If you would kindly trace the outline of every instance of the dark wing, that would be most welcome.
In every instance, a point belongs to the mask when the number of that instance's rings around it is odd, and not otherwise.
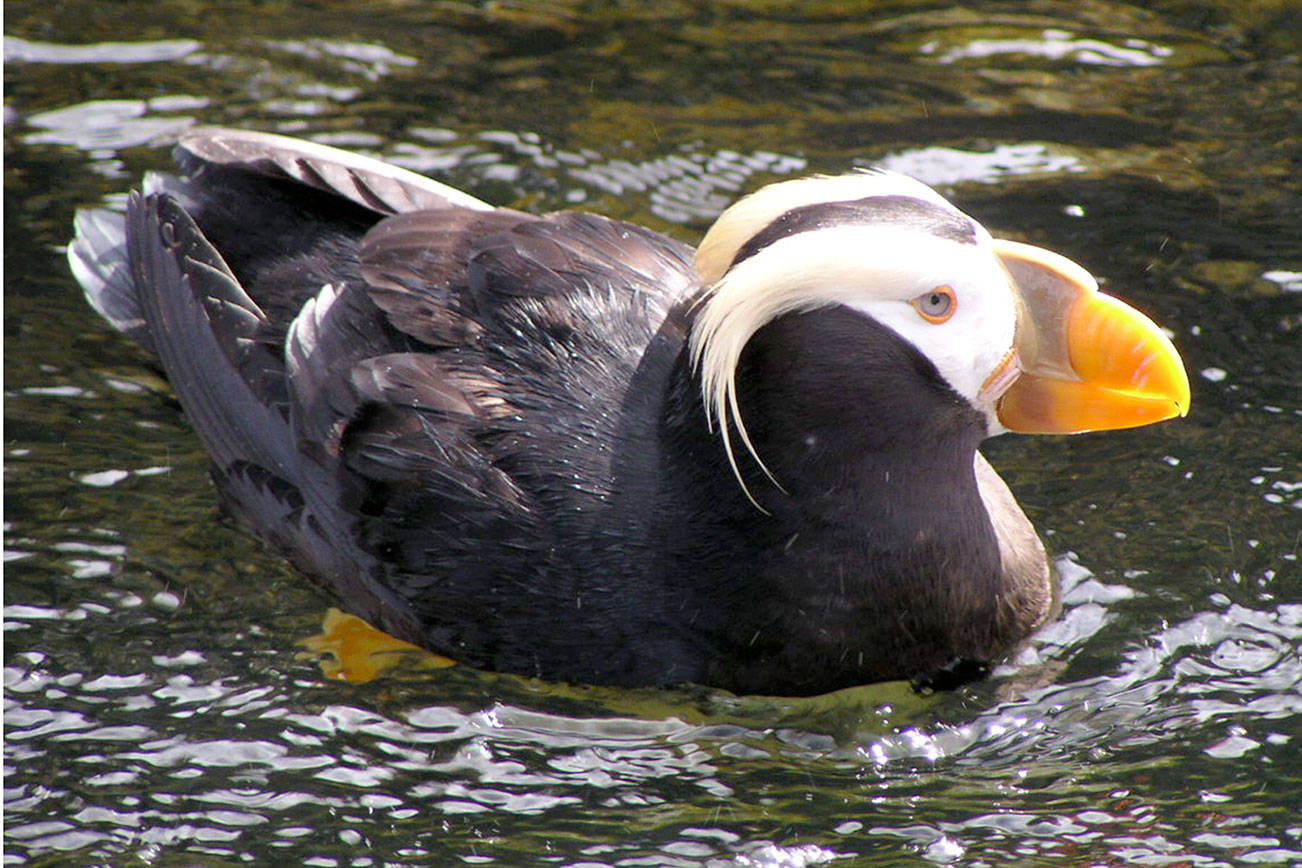
[[[284,137],[230,130],[196,130],[183,135],[175,154],[183,175],[147,175],[144,194],[133,194],[125,214],[102,209],[80,211],[68,253],[71,266],[94,309],[157,356],[211,457],[211,471],[226,507],[310,573],[335,589],[360,614],[402,636],[417,640],[421,632],[406,603],[383,584],[378,561],[356,541],[356,521],[345,506],[355,485],[338,462],[338,435],[359,400],[341,385],[353,364],[409,348],[406,337],[390,328],[361,288],[356,266],[358,240],[382,215],[423,206],[459,213],[490,210],[490,206],[436,182],[377,161]],[[285,341],[291,326],[297,326],[294,344]]]
[[[369,295],[391,325],[421,346],[421,352],[371,360],[353,371],[353,389],[367,388],[366,411],[352,417],[343,440],[344,461],[367,484],[362,513],[365,543],[381,555],[393,586],[407,590],[421,619],[443,625],[428,641],[473,663],[483,635],[528,622],[544,596],[573,594],[573,586],[557,582],[555,564],[601,562],[598,552],[629,538],[613,517],[617,455],[624,449],[655,449],[650,441],[632,444],[623,408],[631,381],[669,309],[696,286],[688,248],[648,230],[587,214],[565,212],[539,217],[500,211],[489,215],[420,211],[391,217],[378,224],[363,240],[359,261]]]
[[[338,478],[329,464],[309,459],[299,447],[285,363],[278,347],[261,339],[270,327],[264,310],[249,296],[221,254],[172,195],[131,196],[124,222],[126,247],[139,318],[186,414],[210,453],[213,476],[227,506],[314,576],[326,576],[337,591],[369,617],[410,636],[418,629],[404,602],[376,580],[378,572],[372,558],[352,541],[352,520],[338,508]]]
[[[347,601],[354,610],[393,633],[475,659],[488,655],[486,618],[512,624],[511,607],[528,607],[537,595],[559,594],[549,563],[570,561],[559,548],[608,545],[610,525],[592,517],[610,504],[613,458],[628,437],[619,411],[644,350],[672,305],[695,287],[689,248],[644,229],[585,214],[562,213],[539,217],[490,207],[451,188],[367,158],[265,134],[207,129],[185,135],[176,153],[184,176],[151,176],[124,216],[98,210],[80,214],[69,258],[93,306],[157,355],[213,459],[213,476],[231,510]]]

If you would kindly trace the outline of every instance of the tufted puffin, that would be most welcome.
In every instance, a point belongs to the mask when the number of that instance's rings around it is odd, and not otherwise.
[[[148,174],[123,212],[81,210],[68,258],[91,306],[156,357],[211,458],[211,474],[224,507],[352,610],[392,635],[477,667],[567,681],[633,686],[693,682],[743,693],[806,695],[896,678],[951,687],[1009,652],[1052,613],[1056,592],[1043,545],[1011,493],[977,448],[1001,432],[1064,433],[1144,425],[1188,412],[1189,382],[1172,342],[1146,316],[1107,295],[1079,265],[1044,249],[998,239],[923,183],[882,170],[778,182],[739,201],[720,216],[697,249],[638,226],[574,210],[538,215],[498,207],[388,163],[308,142],[257,132],[197,128],[179,138],[176,175]]]

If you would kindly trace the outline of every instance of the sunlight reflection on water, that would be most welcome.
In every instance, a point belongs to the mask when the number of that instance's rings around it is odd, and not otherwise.
[[[30,651],[25,664],[5,667],[7,737],[12,761],[39,762],[71,739],[82,746],[81,783],[91,793],[127,787],[143,795],[121,809],[87,806],[64,822],[20,821],[11,827],[12,839],[45,851],[76,850],[125,836],[139,845],[184,841],[208,846],[239,841],[243,829],[272,823],[271,847],[298,840],[306,819],[323,810],[387,816],[394,824],[432,809],[443,815],[564,816],[594,803],[609,811],[662,804],[681,787],[694,787],[716,799],[747,799],[752,785],[729,779],[736,762],[780,761],[795,746],[822,776],[856,756],[881,775],[948,762],[994,770],[1024,766],[1032,755],[1037,775],[1057,766],[1064,774],[1109,731],[1114,751],[1193,730],[1216,718],[1286,720],[1302,714],[1302,697],[1284,691],[1299,682],[1302,605],[1282,605],[1272,612],[1229,606],[1225,618],[1206,612],[1157,632],[1146,647],[1131,652],[1118,673],[1029,689],[959,725],[903,726],[898,732],[843,746],[822,736],[753,726],[689,723],[680,718],[578,717],[496,702],[472,713],[442,705],[412,707],[393,715],[334,701],[306,714],[290,691],[233,676],[195,677],[210,655],[191,649],[152,657],[162,672],[57,675],[58,661]],[[959,857],[970,839],[998,832],[1044,840],[1088,840],[1110,823],[1128,826],[1134,819],[1094,813],[1085,820],[1001,812],[933,826],[867,828],[867,834],[903,838],[942,862]],[[1125,586],[1101,584],[1072,558],[1062,558],[1067,610],[1003,676],[1007,685],[1066,655],[1112,620],[1098,613],[1135,593]],[[730,851],[740,865],[820,864],[839,854],[823,847],[787,848],[734,837],[728,841],[686,836],[665,851],[714,858]],[[65,784],[55,781],[11,792],[10,810],[30,817]],[[1226,761],[1263,746],[1240,726],[1235,733],[1205,746],[1207,756]],[[7,623],[67,617],[67,611],[13,605],[6,610]],[[1184,713],[1153,700],[1184,689],[1194,694]],[[57,684],[75,711],[45,709]],[[229,737],[204,736],[221,717],[236,726]],[[230,771],[230,785],[213,787],[202,782],[219,769]],[[172,722],[189,718],[204,722],[194,733],[177,732]]]
[[[1039,38],[994,39],[978,39],[940,51],[938,43],[929,43],[919,48],[922,55],[934,55],[936,62],[946,64],[975,59],[987,59],[1001,55],[1020,55],[1054,61],[1069,60],[1084,64],[1115,66],[1151,66],[1161,64],[1173,54],[1172,48],[1133,38],[1118,44],[1095,38],[1078,38],[1069,31],[1052,28],[1042,31]]]

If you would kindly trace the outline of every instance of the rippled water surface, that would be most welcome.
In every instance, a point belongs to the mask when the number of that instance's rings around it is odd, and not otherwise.
[[[951,864],[1176,865],[1302,864],[1302,207],[1298,9],[1285,2],[891,3],[169,3],[13,0],[5,6],[5,779],[5,864],[747,866]],[[993,441],[987,449],[1056,553],[1066,589],[1064,615],[993,679],[952,694],[919,697],[902,685],[881,685],[803,701],[742,698],[700,689],[624,691],[549,684],[463,669],[397,671],[360,686],[331,680],[296,644],[316,631],[329,601],[219,515],[198,444],[141,354],[85,308],[61,256],[74,207],[120,199],[140,172],[167,165],[167,137],[196,122],[278,130],[381,155],[500,204],[535,210],[577,206],[635,220],[693,242],[727,201],[763,182],[801,173],[883,164],[931,181],[998,233],[1061,250],[1172,329],[1195,383],[1191,417],[1141,432]]]

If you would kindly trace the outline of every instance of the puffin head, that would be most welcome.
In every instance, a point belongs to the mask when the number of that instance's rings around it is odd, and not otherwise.
[[[742,421],[735,377],[744,348],[758,330],[784,315],[840,306],[887,327],[929,359],[948,387],[984,417],[987,437],[1004,432],[1071,433],[1145,425],[1188,413],[1189,381],[1177,352],[1163,331],[1141,312],[1101,292],[1088,272],[1067,258],[1031,245],[997,239],[925,184],[893,172],[869,171],[843,176],[809,178],[773,184],[735,203],[719,217],[698,248],[695,265],[705,287],[689,336],[689,354],[699,374],[708,419],[721,436],[734,472],[740,478],[731,430],[763,468]]]

